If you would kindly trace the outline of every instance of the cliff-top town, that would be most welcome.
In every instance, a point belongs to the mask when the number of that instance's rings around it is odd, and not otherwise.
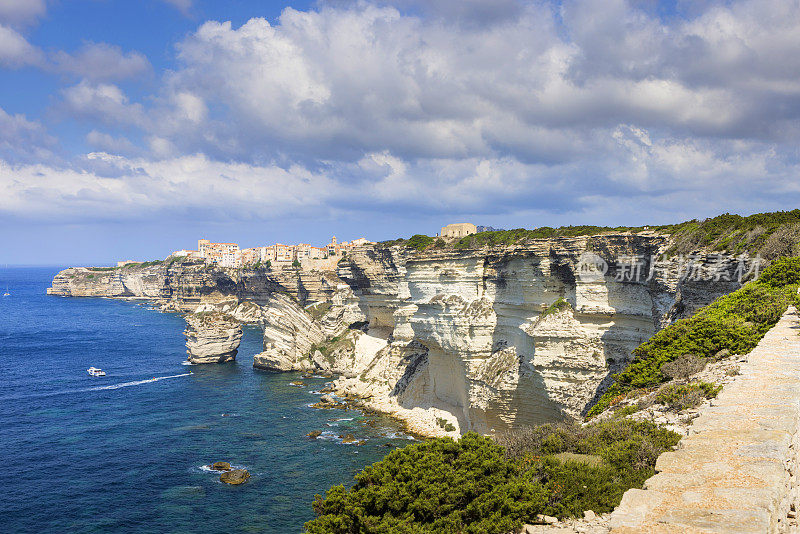
[[[349,242],[339,242],[334,235],[329,243],[321,248],[305,243],[293,245],[287,245],[279,243],[272,245],[241,249],[237,243],[217,243],[204,239],[199,239],[197,250],[176,250],[171,255],[175,257],[184,257],[208,260],[222,267],[239,267],[263,264],[276,266],[285,265],[290,265],[296,262],[303,264],[311,262],[320,262],[336,257],[340,257],[349,250],[361,246],[374,243],[362,237]]]
[[[297,262],[302,266],[318,267],[323,265],[332,258],[339,259],[348,251],[360,246],[371,245],[376,243],[363,237],[347,242],[339,242],[335,235],[328,244],[322,247],[318,247],[305,243],[290,245],[278,243],[272,245],[241,249],[238,243],[218,243],[203,239],[198,240],[197,250],[180,249],[172,252],[171,256],[205,260],[221,267],[240,267],[260,265],[268,265],[276,267],[289,266]],[[441,232],[436,235],[446,239],[454,239],[477,233],[478,227],[471,223],[454,223],[441,227]],[[139,262],[132,260],[117,261],[117,267]]]

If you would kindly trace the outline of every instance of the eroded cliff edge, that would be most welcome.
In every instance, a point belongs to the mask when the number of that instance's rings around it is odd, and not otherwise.
[[[401,246],[359,248],[342,258],[335,271],[218,269],[201,263],[170,262],[110,270],[67,269],[54,278],[51,295],[144,298],[159,302],[163,309],[183,312],[224,311],[240,320],[264,326],[264,352],[254,357],[255,366],[270,370],[321,369],[342,373],[334,385],[339,394],[355,397],[368,406],[406,418],[414,430],[430,434],[500,431],[505,428],[579,416],[603,388],[607,379],[630,359],[632,350],[660,328],[740,286],[733,275],[738,261],[729,257],[699,257],[701,269],[723,269],[727,276],[701,281],[681,277],[679,266],[651,271],[650,259],[669,247],[669,236],[641,233],[536,240],[525,245],[459,251],[446,249],[415,253]],[[645,258],[644,277],[617,280],[615,265],[626,257]],[[611,266],[606,274],[583,276],[581,260],[588,254],[596,255]]]

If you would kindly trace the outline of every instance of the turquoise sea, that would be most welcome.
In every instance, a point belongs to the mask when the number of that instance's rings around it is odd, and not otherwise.
[[[272,374],[252,370],[252,355],[260,351],[261,333],[256,327],[247,327],[236,363],[204,366],[186,366],[182,317],[152,310],[147,303],[46,296],[46,290],[58,268],[0,268],[0,292],[8,285],[10,296],[0,298],[0,445],[6,464],[0,510],[0,531],[17,533],[162,532],[234,533],[238,532],[301,533],[304,522],[314,517],[309,502],[332,485],[351,482],[353,473],[410,441],[390,419],[363,416],[359,411],[310,409],[326,379],[307,379],[303,388],[290,385],[300,374]],[[248,469],[253,477],[242,486],[227,486],[203,466],[220,459]],[[362,446],[342,444],[337,436],[345,432],[368,441]],[[107,377],[93,378],[85,370],[92,365],[107,370]],[[324,431],[322,439],[312,440],[304,435],[312,430]]]

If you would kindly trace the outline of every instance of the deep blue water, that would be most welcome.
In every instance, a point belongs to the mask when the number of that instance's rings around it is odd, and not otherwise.
[[[305,379],[306,389],[289,385],[300,375],[263,373],[252,369],[252,355],[260,351],[261,335],[259,329],[247,327],[236,363],[186,367],[182,317],[153,311],[147,304],[103,299],[60,298],[44,294],[58,268],[0,268],[0,293],[7,283],[11,296],[0,298],[0,447],[6,463],[0,500],[0,532],[248,532],[285,533],[302,532],[304,522],[313,518],[310,501],[333,484],[350,482],[355,471],[381,458],[392,447],[409,443],[390,419],[368,419],[356,411],[316,410],[307,406],[318,398],[311,392],[324,386],[325,379]],[[227,486],[201,467],[219,459],[247,468],[253,477],[243,486]],[[367,440],[366,446],[344,445],[332,436],[346,431]],[[331,432],[331,440],[311,440],[304,435],[314,429]],[[90,365],[107,370],[107,377],[92,378],[85,371]]]

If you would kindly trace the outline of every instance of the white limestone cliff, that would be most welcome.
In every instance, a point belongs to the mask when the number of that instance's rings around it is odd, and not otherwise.
[[[237,355],[243,332],[241,324],[231,317],[217,312],[206,312],[186,316],[187,327],[185,331],[188,360],[194,364],[221,363],[234,360]]]
[[[363,370],[355,367],[356,377],[342,377],[334,383],[339,393],[362,398],[363,404],[407,420],[415,431],[442,436],[472,430],[487,433],[582,415],[611,376],[632,358],[632,351],[665,324],[738,287],[737,283],[695,283],[665,272],[639,281],[617,281],[613,274],[583,277],[579,271],[580,256],[599,247],[609,262],[625,254],[651,255],[657,253],[665,243],[631,236],[613,236],[599,241],[588,238],[544,240],[536,245],[497,251],[444,252],[415,256],[403,262],[403,274],[397,277],[397,295],[375,295],[374,286],[367,287],[369,303],[381,302],[380,313],[370,317],[371,322],[392,324],[389,342]],[[562,310],[547,310],[559,298],[570,304]],[[387,303],[396,303],[391,319],[387,319]],[[456,428],[448,433],[446,423]]]
[[[109,270],[67,269],[53,279],[52,295],[142,297],[156,295],[165,310],[227,313],[240,322],[264,326],[264,351],[254,357],[254,367],[272,371],[327,370],[341,375],[334,385],[340,393],[359,397],[367,406],[408,419],[417,431],[433,434],[453,434],[470,430],[486,432],[579,416],[604,389],[610,377],[630,360],[632,350],[660,328],[740,286],[736,281],[718,280],[698,282],[681,278],[678,272],[657,272],[637,280],[615,279],[613,266],[625,256],[654,257],[670,245],[669,237],[651,233],[540,239],[526,244],[474,250],[434,249],[417,254],[402,246],[368,246],[351,251],[336,264],[336,271],[219,269],[200,264],[161,265]],[[588,253],[611,265],[609,272],[585,272],[580,260]],[[722,259],[729,276],[737,265],[734,258]],[[706,271],[720,263],[704,256]],[[569,304],[550,310],[555,301]]]

